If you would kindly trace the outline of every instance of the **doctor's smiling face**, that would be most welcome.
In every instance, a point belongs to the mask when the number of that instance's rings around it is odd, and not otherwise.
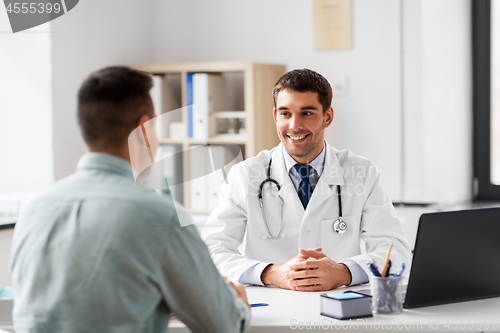
[[[333,109],[330,105],[325,111],[319,100],[319,95],[317,92],[309,91],[300,92],[292,89],[284,89],[279,92],[275,99],[274,119],[277,127],[277,131],[279,138],[287,152],[300,164],[308,164],[321,153],[323,146],[325,128],[329,127],[333,119]]]

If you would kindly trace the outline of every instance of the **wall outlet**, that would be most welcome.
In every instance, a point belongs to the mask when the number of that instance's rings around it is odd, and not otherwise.
[[[339,97],[348,97],[349,79],[348,77],[345,77],[334,81],[332,86],[333,94],[334,98]]]

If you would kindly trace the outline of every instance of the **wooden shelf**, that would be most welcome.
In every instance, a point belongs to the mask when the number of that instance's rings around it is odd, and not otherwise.
[[[192,72],[190,73],[199,72],[207,73],[214,72],[236,72],[251,71],[256,67],[280,67],[285,68],[285,66],[279,65],[264,64],[248,62],[233,62],[216,61],[212,62],[195,62],[173,63],[162,63],[142,65],[134,66],[134,68],[150,73],[157,74],[175,73],[184,72]]]
[[[236,134],[234,135],[229,134],[225,135],[221,135],[216,137],[210,138],[206,141],[209,143],[225,143],[246,144],[248,141],[248,137],[245,133],[245,135]]]
[[[237,79],[241,86],[241,92],[236,94],[242,100],[235,110],[244,111],[245,134],[227,134],[219,135],[203,140],[190,138],[174,139],[167,137],[160,137],[159,142],[164,145],[182,145],[182,151],[188,151],[191,146],[199,145],[231,143],[241,145],[244,158],[252,157],[258,154],[261,150],[270,149],[278,144],[279,140],[277,136],[272,112],[274,105],[272,97],[272,90],[276,82],[286,71],[286,66],[282,65],[247,62],[234,62],[216,61],[210,62],[158,63],[132,66],[136,69],[167,78],[173,79],[173,86],[169,96],[174,96],[177,102],[164,107],[162,114],[187,105],[187,73],[220,73],[230,79]],[[189,172],[190,168],[189,154],[183,154],[183,174],[184,188],[183,203],[187,210],[194,213],[207,214],[211,211],[201,211],[192,209],[189,181],[190,177]],[[182,115],[178,115],[176,122],[182,122],[187,127],[187,111],[183,110]]]
[[[159,140],[160,144],[184,144],[186,140],[184,139],[176,139],[164,138],[160,138]]]
[[[194,145],[215,144],[232,143],[241,145],[245,145],[248,141],[248,137],[245,135],[223,135],[211,138],[210,138],[205,141],[204,140],[192,139],[189,138],[185,139],[177,139],[163,138],[159,139],[160,144],[172,144],[172,145],[176,144],[183,145],[183,144]]]

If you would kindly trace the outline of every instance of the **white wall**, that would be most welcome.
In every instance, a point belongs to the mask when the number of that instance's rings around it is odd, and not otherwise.
[[[23,32],[16,34],[9,33],[11,27],[5,10],[0,10],[0,41],[0,205],[5,201],[20,200],[36,193],[52,184],[53,180],[52,118],[51,78],[52,78],[50,57],[51,43],[51,34],[43,31],[50,31],[50,23],[32,29],[28,32]]]
[[[81,82],[90,71],[112,64],[209,60],[243,60],[286,64],[289,69],[305,67],[313,68],[326,76],[334,84],[347,84],[347,95],[334,97],[335,123],[327,132],[327,140],[340,149],[347,148],[374,161],[382,171],[384,182],[394,201],[457,201],[470,197],[471,162],[470,77],[470,5],[468,0],[353,0],[353,49],[347,50],[315,51],[313,41],[313,0],[214,0],[210,1],[194,0],[179,1],[167,0],[87,0],[81,2],[70,12],[52,22],[52,34],[0,34],[1,49],[9,49],[8,53],[0,52],[0,116],[0,151],[10,163],[0,163],[0,191],[12,192],[16,186],[42,187],[73,172],[84,147],[76,122],[76,93]],[[2,30],[8,30],[6,13],[1,11]],[[10,93],[16,86],[25,94]]]
[[[176,1],[155,0],[154,62],[221,60],[237,60],[286,64],[288,69],[308,67],[322,73],[332,84],[348,82],[348,96],[334,98],[335,117],[334,124],[327,132],[327,140],[339,149],[347,148],[374,161],[383,171],[384,181],[394,200],[399,200],[401,196],[401,169],[402,149],[400,137],[401,133],[401,55],[400,0],[353,0],[353,14],[354,46],[349,50],[327,51],[314,51],[313,1],[299,0],[245,0],[241,1],[223,0],[204,1],[200,0]]]
[[[313,0],[240,0],[198,0],[174,1],[154,0],[154,58],[155,62],[218,60],[241,60],[287,64],[288,69],[306,67],[314,69],[326,76],[333,85],[347,83],[347,95],[335,97],[333,102],[336,115],[333,126],[327,131],[327,140],[339,149],[347,148],[374,161],[381,169],[384,183],[394,201],[421,202],[450,202],[468,199],[471,195],[470,185],[472,176],[471,137],[471,125],[470,0],[353,0],[353,48],[349,50],[314,51]]]
[[[53,72],[53,122],[54,172],[56,180],[64,177],[74,172],[78,160],[85,151],[85,147],[78,128],[76,117],[76,98],[78,89],[81,83],[90,72],[109,65],[123,64],[127,65],[148,63],[152,61],[152,6],[150,0],[108,0],[104,1],[94,0],[80,1],[73,10],[53,22],[52,54]]]

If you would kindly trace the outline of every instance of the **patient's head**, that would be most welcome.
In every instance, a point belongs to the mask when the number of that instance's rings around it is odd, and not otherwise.
[[[151,77],[145,73],[125,67],[106,67],[93,73],[83,82],[78,94],[78,122],[84,139],[91,151],[106,151],[123,148],[127,143],[129,134],[139,125],[141,119],[149,119],[154,117],[154,111],[152,102],[149,92],[153,85]]]

